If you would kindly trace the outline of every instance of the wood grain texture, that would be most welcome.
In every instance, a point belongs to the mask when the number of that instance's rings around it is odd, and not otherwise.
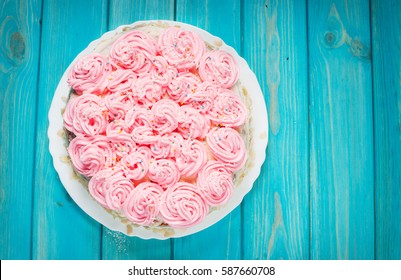
[[[109,31],[118,27],[118,26],[132,23],[136,21],[145,20],[158,20],[156,19],[174,20],[174,0],[138,0],[134,1],[126,0],[110,0],[109,23]]]
[[[375,236],[375,253],[377,259],[401,259],[401,225],[400,221],[401,205],[401,1],[381,1],[373,0],[371,4],[373,67],[374,118],[375,136],[375,205],[376,209],[375,216],[376,225]]]
[[[369,7],[368,1],[308,1],[309,76],[310,112],[310,135],[311,241],[311,259],[374,259],[374,203],[372,98]]]
[[[238,207],[222,220],[204,231],[182,238],[174,240],[174,259],[241,259],[241,208]],[[240,18],[240,0],[233,1],[229,0],[221,1],[191,1],[177,0],[176,20],[194,25],[207,31],[214,35],[219,37],[226,43],[235,48],[239,54],[241,50],[240,37],[241,39]]]
[[[143,240],[139,238],[126,236],[120,233],[115,232],[103,227],[102,254],[102,259],[109,259],[171,259],[171,245],[172,241],[168,240],[163,241],[155,240]],[[129,1],[111,0],[109,5],[110,9],[109,14],[109,30],[114,29],[121,25],[129,24],[140,20],[163,19],[174,20],[174,1],[167,0],[159,1],[154,0],[150,1],[140,0],[142,1]]]
[[[35,185],[33,229],[33,259],[100,259],[101,243],[101,236],[100,225],[81,210],[71,199],[60,182],[57,174],[53,166],[51,157],[49,153],[47,133],[48,125],[48,113],[56,87],[65,70],[76,56],[80,52],[93,40],[106,31],[107,1],[46,1],[44,6],[43,13],[40,73],[38,103],[35,168]]]
[[[243,239],[245,259],[309,259],[309,199],[308,176],[308,108],[307,73],[306,1],[286,0],[288,1],[244,1],[244,56],[257,76],[266,100],[269,118],[269,141],[267,149],[267,158],[262,168],[261,173],[252,190],[245,199],[243,223],[244,233]]]
[[[1,224],[0,231],[0,259],[31,259],[32,180],[33,176],[35,125],[37,90],[37,80],[39,60],[38,52],[40,39],[40,28],[39,24],[41,13],[41,1],[0,1],[0,107],[2,111],[0,115],[1,130],[0,139],[0,217]]]

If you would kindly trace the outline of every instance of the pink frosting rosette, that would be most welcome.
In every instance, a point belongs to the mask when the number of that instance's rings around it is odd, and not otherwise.
[[[158,184],[165,189],[170,187],[176,183],[180,178],[180,174],[175,162],[169,159],[158,159],[156,160],[151,160],[151,162],[148,173],[149,179]]]
[[[178,169],[181,173],[181,176],[185,177],[189,177],[193,176],[199,172],[199,171],[207,161],[208,159],[204,144],[197,140],[184,140],[180,148],[179,153],[176,154],[176,162]]]
[[[150,162],[151,157],[151,153],[150,149],[146,146],[137,146],[135,151],[143,155],[144,155],[148,162],[149,160]]]
[[[70,157],[72,163],[75,169],[81,174],[87,177],[91,177],[101,170],[114,166],[116,163],[116,154],[107,137],[103,136],[99,136],[95,138],[89,138],[77,136],[70,143],[68,149],[68,153]]]
[[[125,117],[126,112],[132,107],[132,102],[128,99],[126,95],[122,93],[113,93],[115,94],[111,94],[107,95],[103,98],[104,104],[107,110],[106,112],[107,114],[107,118],[109,121],[116,120],[120,120],[122,121]]]
[[[124,132],[116,134],[113,134],[107,137],[108,140],[110,145],[114,151],[117,157],[117,159],[120,159],[131,153],[133,151],[137,149],[136,144],[133,140],[130,135]]]
[[[149,226],[153,224],[158,218],[159,213],[160,209],[160,203],[163,192],[163,189],[158,185],[154,183],[148,182],[144,182],[135,187],[126,200],[124,204],[123,209],[125,216],[132,222],[144,226]]]
[[[219,160],[224,163],[227,168],[231,171],[235,172],[240,170],[244,165],[247,158],[245,145],[243,140],[239,133],[235,130],[231,128],[214,128],[208,134],[206,139],[209,147],[213,155]]]
[[[150,150],[153,158],[158,159],[162,158],[166,158],[170,157],[171,151],[171,147],[172,145],[170,137],[166,135],[159,137],[158,140],[150,145]]]
[[[79,95],[89,93],[98,95],[102,94],[105,88],[105,81],[109,73],[112,69],[111,65],[108,63],[107,59],[104,55],[97,53],[92,53],[83,57],[74,64],[69,73],[67,82],[75,91]]]
[[[173,132],[174,133],[167,134],[160,137],[159,138],[156,142],[151,144],[150,147],[151,154],[153,158],[157,159],[164,158],[173,158],[180,154],[182,149],[182,145],[184,142],[184,138],[179,133]]]
[[[106,81],[106,86],[109,91],[114,93],[117,92],[123,92],[132,90],[134,83],[137,79],[137,76],[131,70],[118,69],[108,74]]]
[[[183,103],[189,100],[196,91],[198,87],[202,82],[199,77],[194,74],[190,72],[186,72],[184,73],[180,73],[175,76],[170,83],[167,88],[167,93],[172,100]]]
[[[178,130],[184,138],[204,138],[207,134],[210,128],[210,120],[203,115],[202,115],[195,109],[189,105],[180,106],[180,110],[178,112]]]
[[[148,108],[144,106],[140,105],[135,105],[127,111],[126,115],[124,120],[127,132],[131,133],[134,128],[142,126],[152,127],[153,119],[153,115],[152,111]]]
[[[153,114],[153,129],[160,133],[161,135],[173,132],[177,128],[178,124],[177,118],[179,107],[174,101],[167,99],[162,99],[154,104],[151,110]]]
[[[149,36],[145,33],[141,31],[135,30],[124,35],[117,40],[112,46],[110,52],[110,58],[120,67],[126,69],[130,69],[137,73],[142,73],[150,71],[152,57],[156,55],[157,49],[156,43],[153,38]]]
[[[244,104],[238,96],[234,94],[231,90],[224,89],[218,94],[217,94],[214,100],[214,106],[209,114],[210,120],[215,123],[221,125],[229,127],[238,127],[244,124],[246,120],[247,116],[247,110]]]
[[[167,86],[177,74],[178,73],[177,69],[169,65],[166,60],[163,56],[155,56],[152,61],[153,65],[153,67],[150,71],[150,73],[152,80],[158,83],[163,86]]]
[[[121,165],[125,175],[129,179],[137,181],[143,179],[147,174],[149,167],[149,160],[146,155],[143,154],[137,151],[134,151],[124,157],[120,160],[120,165]]]
[[[199,68],[199,73],[202,79],[218,85],[224,88],[230,88],[238,81],[239,73],[239,69],[232,55],[222,50],[214,50],[204,54],[200,61]]]
[[[91,178],[89,182],[88,187],[90,194],[94,197],[96,201],[104,207],[108,209],[117,211],[122,210],[124,204],[127,198],[130,193],[134,188],[133,182],[127,178],[123,176],[123,172],[117,167],[104,170],[97,173]]]
[[[104,134],[106,128],[108,124],[107,119],[105,113],[106,109],[103,101],[99,96],[88,94],[77,96],[79,97],[70,100],[67,105],[63,116],[64,120],[64,125],[66,129],[72,132],[76,135],[81,136],[93,136],[101,134]]]
[[[221,162],[215,161],[209,161],[201,170],[198,175],[197,181],[197,185],[204,195],[204,197],[208,204],[212,206],[218,206],[224,204],[231,198],[233,191],[234,186],[232,178],[232,174]]]
[[[202,82],[198,87],[196,91],[191,95],[187,101],[187,103],[197,110],[202,114],[206,114],[212,110],[214,103],[214,99],[216,95],[220,92],[220,88],[213,84],[209,82]]]
[[[125,135],[129,135],[125,130],[125,125],[123,121],[119,119],[115,119],[108,124],[106,128],[106,136],[118,136],[123,134]]]
[[[153,80],[151,75],[144,75],[139,78],[138,79],[135,86],[135,90],[133,91],[133,95],[138,103],[143,105],[147,107],[151,107],[151,106],[162,98],[163,92],[161,84]]]
[[[176,67],[178,71],[182,71],[194,68],[198,66],[198,64],[206,50],[205,45],[201,37],[197,34],[191,31],[185,30],[175,27],[170,27],[165,30],[159,37],[159,48],[161,53],[170,65]]]
[[[167,135],[168,138],[170,142],[171,147],[170,148],[170,152],[169,157],[174,157],[178,156],[181,152],[182,144],[183,146],[184,138],[178,133],[174,132],[172,133]]]
[[[139,127],[135,127],[132,132],[131,135],[132,139],[138,144],[143,145],[149,145],[154,143],[158,140],[160,136],[154,133],[152,129],[150,127],[146,126],[141,126]]]
[[[184,182],[180,182],[166,190],[162,198],[162,201],[160,209],[160,213],[164,221],[170,226],[174,228],[183,228],[190,227],[199,223],[203,220],[209,211],[209,207],[205,200],[199,191],[197,186]]]

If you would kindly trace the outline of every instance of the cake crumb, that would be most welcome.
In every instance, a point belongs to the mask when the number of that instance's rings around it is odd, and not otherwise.
[[[175,235],[175,231],[172,229],[166,229],[164,233],[164,236],[167,237],[171,237]]]
[[[70,163],[71,162],[69,157],[67,156],[60,156],[60,161],[64,162],[65,163]]]
[[[64,130],[62,129],[60,129],[57,133],[57,135],[63,138],[66,136],[64,135],[66,135]]]
[[[131,225],[128,224],[126,227],[127,229],[127,234],[130,235],[133,233],[133,229]]]
[[[219,47],[222,46],[222,40],[216,40],[214,43],[215,45]]]

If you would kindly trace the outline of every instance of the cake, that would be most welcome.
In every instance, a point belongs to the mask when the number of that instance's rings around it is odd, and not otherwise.
[[[128,29],[115,37],[109,47],[87,54],[74,63],[68,75],[68,84],[72,90],[63,115],[64,126],[68,133],[68,155],[75,171],[86,180],[89,193],[100,205],[117,216],[139,226],[154,227],[187,228],[200,223],[213,210],[226,204],[232,196],[235,188],[235,176],[244,166],[248,156],[246,139],[242,130],[247,120],[248,110],[238,89],[240,70],[233,56],[226,51],[211,47],[196,32],[173,26]]]

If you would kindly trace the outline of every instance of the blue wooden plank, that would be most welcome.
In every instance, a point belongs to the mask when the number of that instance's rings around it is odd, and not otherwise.
[[[340,1],[308,1],[309,76],[310,112],[310,131],[311,229],[311,259],[374,259],[374,195],[372,85],[371,69],[369,5],[368,1]]]
[[[174,20],[174,0],[139,0],[135,1],[125,0],[110,0],[109,23],[108,29],[111,30],[117,28],[118,26],[132,23],[136,21],[145,20]]]
[[[37,123],[35,179],[33,239],[33,259],[100,259],[101,246],[101,226],[82,211],[71,199],[64,189],[52,164],[52,160],[48,150],[48,140],[47,136],[48,120],[47,116],[54,92],[63,73],[74,58],[81,51],[94,39],[106,30],[107,14],[107,1],[94,1],[44,1],[41,52]]]
[[[102,259],[170,259],[171,255],[171,240],[166,240],[161,241],[157,240],[144,240],[134,237],[128,237],[120,233],[113,232],[106,228],[103,229],[102,253]],[[165,19],[174,20],[174,0],[162,0],[164,1],[150,0],[132,1],[126,0],[122,1],[110,0],[109,23],[109,29],[114,29],[121,25],[129,24],[136,21],[143,20]]]
[[[269,140],[266,161],[262,168],[260,176],[254,185],[252,190],[245,200],[243,221],[244,235],[244,259],[309,259],[309,225],[308,116],[306,9],[306,1],[291,0],[281,1],[276,1],[244,1],[244,55],[251,67],[258,77],[267,104],[269,119]]]
[[[0,209],[0,259],[29,259],[31,255],[31,230],[32,186],[34,155],[35,123],[37,92],[36,86],[39,62],[38,52],[40,39],[41,0],[34,1],[1,1],[0,6],[0,107],[2,111],[0,118],[1,127],[0,136]]]
[[[401,35],[401,1],[379,1],[375,0],[371,2],[373,71],[374,115],[375,139],[375,204],[376,214],[375,219],[376,223],[375,238],[375,255],[377,259],[401,259],[401,150]]]
[[[241,212],[239,206],[234,211],[218,223],[207,229],[193,235],[174,240],[174,259],[237,259],[241,258]],[[223,1],[191,1],[177,0],[176,20],[194,25],[207,31],[214,35],[219,37],[227,44],[236,49],[239,54],[241,50],[241,46],[240,42],[241,38],[240,21],[240,0],[233,1],[229,0]]]

